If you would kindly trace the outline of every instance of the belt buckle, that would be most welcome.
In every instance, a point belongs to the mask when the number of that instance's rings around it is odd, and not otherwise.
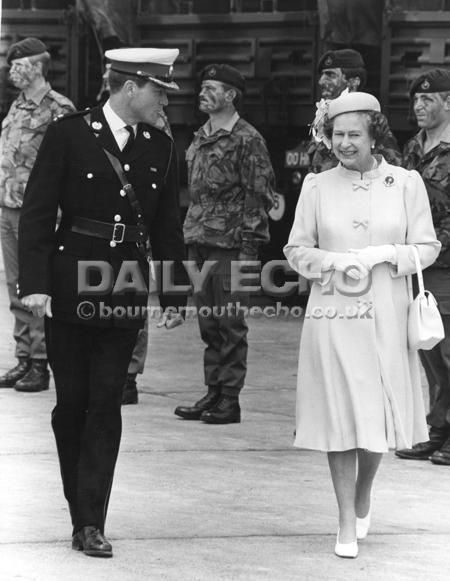
[[[121,223],[115,223],[114,226],[112,236],[112,240],[110,241],[117,243],[121,243],[124,241],[125,231],[125,224]]]

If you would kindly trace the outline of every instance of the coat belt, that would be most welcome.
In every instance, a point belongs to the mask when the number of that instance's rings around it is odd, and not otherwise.
[[[147,239],[148,235],[147,229],[143,226],[129,225],[119,222],[111,223],[99,221],[77,216],[74,216],[70,230],[76,233],[82,234],[108,240],[115,243],[128,242],[145,243]]]

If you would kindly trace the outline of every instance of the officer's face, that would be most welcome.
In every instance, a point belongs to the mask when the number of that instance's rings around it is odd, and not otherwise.
[[[155,125],[163,112],[163,108],[168,104],[167,94],[165,88],[152,82],[148,82],[140,88],[136,84],[130,104],[130,106],[137,121]]]
[[[202,83],[199,95],[199,110],[208,114],[221,112],[233,99],[233,90],[226,90],[223,84],[219,81],[207,80]]]
[[[318,83],[321,90],[321,97],[325,99],[335,99],[341,94],[344,89],[348,87],[348,82],[345,76],[342,72],[341,68],[326,68],[322,70]]]
[[[12,61],[9,73],[9,77],[14,86],[22,90],[27,88],[34,80],[38,74],[38,70],[39,64],[31,62],[28,57],[25,57],[20,59],[16,59]]]
[[[362,172],[367,171],[373,163],[371,149],[374,142],[369,133],[368,118],[367,114],[352,112],[340,114],[335,118],[333,126],[332,143],[333,151],[338,159],[346,168]]]
[[[444,101],[439,93],[415,93],[413,103],[413,108],[416,118],[419,127],[425,129],[432,129],[437,127],[443,123],[448,121],[447,113],[448,109],[448,104]]]

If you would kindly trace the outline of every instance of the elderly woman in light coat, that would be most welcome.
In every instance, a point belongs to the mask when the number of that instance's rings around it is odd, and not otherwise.
[[[407,349],[407,314],[408,306],[407,275],[416,271],[411,246],[416,245],[423,269],[435,261],[440,249],[433,227],[427,194],[419,173],[390,165],[381,157],[371,153],[388,126],[377,99],[370,94],[354,92],[342,96],[330,102],[326,130],[340,164],[335,168],[317,175],[311,173],[305,178],[289,240],[284,251],[291,266],[312,282],[300,347],[298,381],[296,447],[326,451],[339,509],[339,527],[334,553],[342,557],[356,557],[358,553],[357,539],[365,538],[369,529],[372,484],[383,453],[392,448],[403,448],[426,439],[427,434],[417,352]]]

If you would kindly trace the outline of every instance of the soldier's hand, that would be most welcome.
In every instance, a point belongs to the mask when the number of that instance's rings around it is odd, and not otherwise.
[[[52,317],[51,302],[51,296],[44,294],[33,294],[25,296],[21,300],[22,304],[31,311],[34,316],[42,317],[47,316],[51,318]]]
[[[170,313],[163,312],[161,319],[157,324],[157,328],[166,327],[167,329],[171,329],[182,324],[184,320],[181,314],[177,313]]]

